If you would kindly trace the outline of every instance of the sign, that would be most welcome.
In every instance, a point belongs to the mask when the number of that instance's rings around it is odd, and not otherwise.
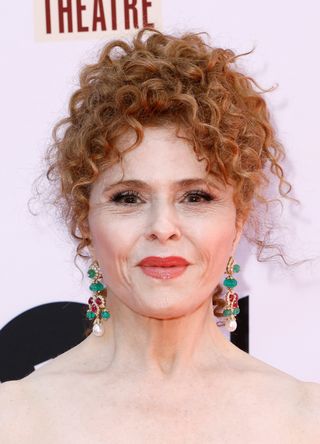
[[[118,37],[135,32],[138,29],[148,26],[161,29],[161,0],[34,0],[35,32],[35,41],[42,41],[65,40],[112,37],[113,36]]]

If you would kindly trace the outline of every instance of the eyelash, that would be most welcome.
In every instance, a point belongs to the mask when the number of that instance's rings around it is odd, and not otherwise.
[[[135,202],[121,202],[122,197],[123,198],[130,197],[134,197],[138,198],[140,197],[138,192],[131,190],[123,192],[117,192],[111,196],[111,201],[116,203],[119,204],[123,203],[125,205],[134,205],[137,203]],[[193,190],[188,192],[182,197],[184,198],[191,195],[203,198],[204,200],[208,202],[214,200],[214,197],[210,194],[201,190]],[[198,202],[189,202],[192,203],[200,203]]]

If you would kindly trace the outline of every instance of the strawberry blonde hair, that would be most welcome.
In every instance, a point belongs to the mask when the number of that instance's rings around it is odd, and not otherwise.
[[[283,146],[277,138],[263,94],[269,91],[259,87],[254,79],[237,69],[235,65],[237,58],[252,52],[236,55],[232,50],[212,46],[206,43],[201,33],[186,32],[179,36],[169,35],[152,28],[145,28],[138,31],[130,42],[123,39],[112,40],[103,47],[96,62],[83,67],[80,74],[80,85],[71,95],[68,115],[57,123],[53,130],[53,141],[46,153],[46,177],[54,186],[53,203],[60,213],[77,245],[75,257],[90,258],[82,252],[91,242],[88,226],[88,217],[90,189],[102,170],[123,158],[115,145],[116,139],[130,129],[134,130],[136,139],[130,150],[139,145],[143,137],[143,128],[149,125],[160,126],[174,123],[176,127],[184,130],[184,138],[191,143],[198,158],[206,160],[207,170],[223,184],[231,184],[234,189],[233,197],[238,220],[246,221],[246,226],[251,228],[245,234],[248,240],[258,247],[258,260],[264,260],[261,254],[264,249],[278,248],[278,255],[286,262],[281,249],[269,242],[270,228],[266,228],[258,204],[268,208],[270,202],[265,193],[272,178],[276,180],[278,197],[287,197],[292,187],[285,178],[281,162],[285,157]],[[221,317],[225,301],[219,298],[223,289],[219,283],[213,295],[214,315]]]

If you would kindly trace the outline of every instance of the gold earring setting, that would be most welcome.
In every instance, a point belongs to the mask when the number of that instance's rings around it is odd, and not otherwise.
[[[237,327],[236,315],[240,313],[240,309],[238,303],[238,294],[234,292],[234,289],[238,284],[237,280],[233,277],[233,273],[238,273],[240,270],[240,266],[234,263],[233,257],[230,257],[227,265],[225,274],[228,276],[224,280],[223,285],[227,288],[227,292],[225,296],[226,306],[223,312],[223,317],[225,317],[225,326],[228,331],[231,332],[235,331]]]
[[[93,295],[89,297],[88,303],[89,307],[87,311],[86,316],[89,320],[94,320],[93,324],[92,331],[95,336],[102,336],[104,333],[104,327],[101,319],[106,319],[110,318],[110,313],[107,311],[105,303],[105,298],[101,292],[106,288],[103,282],[101,282],[102,276],[98,262],[94,261],[90,266],[87,273],[89,278],[93,279],[93,281],[88,288],[93,292]]]

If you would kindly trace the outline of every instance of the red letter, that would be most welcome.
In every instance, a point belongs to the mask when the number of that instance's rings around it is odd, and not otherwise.
[[[51,33],[51,15],[50,4],[50,0],[45,0],[45,6],[46,24],[46,32],[47,34]]]
[[[86,6],[85,6],[81,4],[81,0],[77,0],[77,16],[78,32],[88,32],[89,30],[89,28],[82,25],[82,11],[86,9]]]
[[[132,4],[128,4],[130,0],[124,0],[124,4],[125,20],[125,29],[129,29],[130,27],[129,13],[129,9],[131,9],[133,13],[133,16],[134,28],[138,28],[138,15],[136,7],[137,0],[132,0]]]
[[[117,29],[117,23],[116,6],[116,0],[111,0],[112,16],[112,29],[115,30]]]
[[[105,13],[104,15],[103,1],[101,0],[94,0],[93,20],[93,31],[96,31],[97,29],[97,23],[100,22],[101,24],[101,30],[104,31],[108,28],[106,28]],[[99,9],[99,13],[98,15],[98,11]]]
[[[59,31],[60,33],[64,33],[64,23],[63,14],[67,12],[68,26],[68,32],[72,32],[73,31],[72,18],[72,4],[71,0],[67,0],[67,5],[65,8],[63,5],[63,0],[59,0],[58,4],[59,16]]]
[[[154,27],[154,23],[148,23],[147,10],[148,7],[152,6],[152,2],[147,0],[142,0],[142,7],[143,23],[143,27],[149,26],[150,27]]]

